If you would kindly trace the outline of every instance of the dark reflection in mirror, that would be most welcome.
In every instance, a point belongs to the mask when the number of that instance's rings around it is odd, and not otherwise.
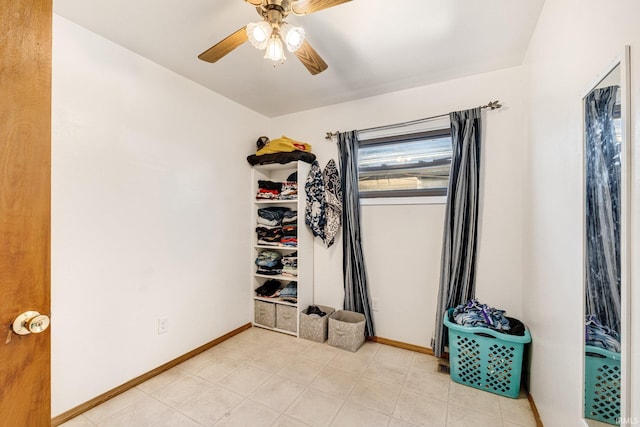
[[[602,85],[591,91],[584,100],[585,122],[585,189],[586,193],[585,262],[585,391],[584,414],[592,426],[601,422],[614,425],[619,425],[620,409],[621,380],[620,359],[621,307],[621,149],[620,86],[616,84]],[[611,72],[614,78],[605,79],[605,83],[615,80],[615,73]]]

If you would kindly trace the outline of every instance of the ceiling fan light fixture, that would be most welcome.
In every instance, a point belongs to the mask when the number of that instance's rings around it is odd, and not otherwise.
[[[327,70],[328,65],[309,43],[306,39],[304,29],[290,25],[285,20],[291,14],[298,16],[305,15],[352,1],[353,0],[243,0],[255,7],[256,11],[261,18],[260,22],[250,23],[240,28],[198,55],[198,59],[211,63],[216,62],[243,44],[248,41],[257,49],[264,50],[264,58],[274,60],[274,67],[276,61],[283,63],[286,58],[284,52],[284,44],[313,76]]]
[[[284,61],[286,58],[284,54],[284,49],[282,41],[277,31],[273,31],[269,38],[266,46],[264,58],[266,59],[270,59],[273,61]]]
[[[249,23],[246,28],[248,38],[251,44],[256,48],[262,50],[266,47],[270,37],[272,33],[272,28],[270,24],[266,21],[262,21],[258,23]]]
[[[289,24],[284,21],[281,26],[281,31],[282,37],[287,47],[290,52],[294,52],[300,48],[304,41],[305,35],[305,30],[301,27],[296,27]]]

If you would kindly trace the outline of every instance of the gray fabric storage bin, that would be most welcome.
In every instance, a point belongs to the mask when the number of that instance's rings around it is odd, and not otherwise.
[[[322,317],[309,316],[305,308],[300,314],[300,331],[299,336],[304,339],[311,340],[316,342],[323,343],[327,340],[328,334],[328,320],[330,316],[335,310],[334,308],[320,305],[316,305],[320,310],[326,313],[326,315]]]
[[[292,332],[297,332],[297,308],[293,306],[290,306],[278,304],[276,307],[276,328],[279,329]]]
[[[255,300],[254,303],[254,321],[256,324],[265,326],[273,329],[276,325],[276,308],[275,304],[263,301]]]
[[[344,310],[339,310],[329,316],[328,339],[328,344],[332,346],[337,347],[354,352],[364,343],[365,338],[364,334],[365,328],[365,316],[360,313]]]

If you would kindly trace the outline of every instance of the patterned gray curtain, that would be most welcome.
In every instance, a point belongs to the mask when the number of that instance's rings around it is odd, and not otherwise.
[[[481,107],[469,110],[450,113],[452,137],[452,158],[448,189],[442,252],[440,282],[436,315],[436,326],[433,343],[433,349],[435,357],[441,357],[449,338],[443,324],[443,317],[447,309],[466,302],[475,296],[475,274],[477,239],[478,201],[480,170],[481,128]]]
[[[357,131],[338,133],[338,141],[340,172],[342,179],[341,187],[344,202],[342,212],[343,234],[343,271],[345,295],[344,300],[344,309],[364,314],[366,321],[365,332],[367,336],[375,336],[374,327],[371,314],[368,285],[360,234],[360,206],[358,180],[358,148],[359,144]]]
[[[620,289],[621,282],[620,267],[620,191],[621,169],[620,156],[621,150],[620,143],[616,137],[614,123],[614,110],[618,85],[594,90],[585,98],[586,145],[585,149],[586,209],[586,315],[595,315],[602,324],[620,333],[620,318],[621,312]]]

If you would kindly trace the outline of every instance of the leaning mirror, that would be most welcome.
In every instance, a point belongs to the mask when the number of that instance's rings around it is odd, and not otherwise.
[[[628,150],[626,110],[627,106],[626,64],[627,50],[623,56],[607,74],[583,97],[584,127],[584,343],[584,416],[588,426],[619,425],[624,413],[624,370],[628,312],[625,308],[627,278],[627,227]]]

